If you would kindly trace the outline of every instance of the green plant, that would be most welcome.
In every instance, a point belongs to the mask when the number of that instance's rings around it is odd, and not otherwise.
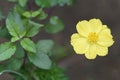
[[[67,4],[67,5],[71,5],[73,2],[73,0],[33,0],[35,1],[29,0],[8,0],[9,2],[13,2],[14,7],[12,7],[10,11],[8,13],[7,17],[2,14],[2,9],[0,12],[0,19],[1,21],[5,21],[5,24],[2,24],[0,28],[0,37],[3,38],[7,39],[7,41],[0,44],[0,68],[1,74],[5,72],[12,73],[13,73],[14,79],[17,80],[62,80],[67,80],[67,79],[64,75],[64,71],[59,68],[58,67],[52,60],[50,57],[49,53],[53,52],[51,51],[54,45],[54,41],[50,39],[48,39],[40,40],[36,42],[32,40],[41,30],[45,29],[46,32],[51,34],[56,33],[64,29],[64,25],[61,19],[60,20],[58,16],[50,16],[52,15],[48,12],[45,12],[46,9],[51,11],[51,9],[57,5],[61,6],[61,7]],[[33,5],[37,6],[37,10],[34,10],[34,8],[32,8],[31,1],[34,3]]]

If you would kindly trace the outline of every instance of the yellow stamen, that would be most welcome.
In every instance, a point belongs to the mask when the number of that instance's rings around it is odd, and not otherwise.
[[[88,41],[91,43],[94,43],[98,41],[98,35],[94,32],[90,32],[92,33],[89,33],[88,37]]]

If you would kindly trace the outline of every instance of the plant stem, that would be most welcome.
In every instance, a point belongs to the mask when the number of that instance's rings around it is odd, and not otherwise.
[[[22,68],[24,66],[26,62],[27,56],[26,50],[24,50],[25,51],[25,55],[24,55],[23,59]]]
[[[22,80],[27,80],[25,76],[20,73],[19,73],[15,71],[9,70],[4,70],[1,72],[0,73],[1,76],[3,73],[12,73],[22,77],[24,79]]]

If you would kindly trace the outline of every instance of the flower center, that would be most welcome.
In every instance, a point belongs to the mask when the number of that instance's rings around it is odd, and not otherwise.
[[[98,41],[98,35],[94,32],[90,32],[92,33],[89,33],[88,37],[88,41],[91,43],[94,43]]]

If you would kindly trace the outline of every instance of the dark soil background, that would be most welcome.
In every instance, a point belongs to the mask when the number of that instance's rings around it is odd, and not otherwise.
[[[60,66],[65,68],[67,69],[66,73],[70,80],[120,80],[120,0],[76,0],[76,2],[73,6],[55,7],[53,13],[51,14],[59,16],[64,21],[65,25],[65,29],[61,32],[57,34],[52,35],[44,34],[44,31],[43,34],[39,34],[39,38],[37,35],[34,39],[37,40],[42,37],[43,38],[50,38],[54,39],[57,43],[62,45],[64,46],[69,45],[70,47],[70,38],[71,34],[76,32],[75,26],[78,21],[81,20],[86,19],[88,20],[92,18],[99,18],[102,20],[103,24],[107,24],[111,30],[112,33],[114,37],[115,42],[113,46],[109,48],[109,53],[107,56],[103,57],[98,57],[94,60],[88,60],[83,56],[85,55],[78,55],[73,52],[73,53],[63,59],[60,60],[59,63]],[[7,12],[12,5],[11,3],[7,3],[3,0],[0,0],[0,7],[2,7],[5,13],[4,12],[5,16]],[[0,80],[11,80],[9,79],[5,79],[1,76]],[[71,47],[70,49],[72,51],[73,51]]]

